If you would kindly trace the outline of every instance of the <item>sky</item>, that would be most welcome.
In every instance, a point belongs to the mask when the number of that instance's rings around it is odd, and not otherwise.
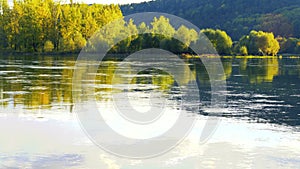
[[[99,3],[100,4],[122,4],[137,3],[146,1],[150,1],[148,0],[73,0],[73,2],[83,2],[87,4]],[[64,2],[69,2],[69,0],[60,0]],[[7,0],[11,3],[9,4],[12,4],[13,0]]]

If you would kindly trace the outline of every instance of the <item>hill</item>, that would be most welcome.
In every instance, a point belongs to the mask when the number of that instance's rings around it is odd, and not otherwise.
[[[221,29],[226,31],[234,40],[238,40],[243,35],[248,34],[252,29],[273,32],[276,36],[291,37],[300,37],[300,0],[224,0],[154,0],[156,1],[145,2],[136,4],[122,5],[121,9],[124,15],[140,12],[163,12],[173,14],[188,20],[202,29],[207,28]]]

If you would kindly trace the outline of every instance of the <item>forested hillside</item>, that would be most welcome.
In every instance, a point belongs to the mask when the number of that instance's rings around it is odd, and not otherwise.
[[[138,4],[124,5],[120,7],[124,15],[126,15],[138,12],[163,12],[176,15],[186,19],[201,28],[211,28],[224,30],[235,40],[237,40],[248,33],[252,30],[260,30],[272,32],[277,36],[279,35],[285,37],[300,37],[300,0],[156,0],[154,1],[146,2]]]

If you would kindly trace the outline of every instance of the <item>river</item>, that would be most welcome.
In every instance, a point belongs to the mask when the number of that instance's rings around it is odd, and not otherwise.
[[[300,62],[300,57],[288,58],[223,58],[224,75],[220,78],[226,81],[227,90],[226,94],[226,106],[218,113],[204,106],[210,99],[210,81],[203,63],[199,61],[184,60],[194,77],[187,71],[178,72],[180,78],[175,81],[170,74],[154,69],[139,72],[138,76],[131,76],[130,71],[124,70],[122,76],[132,78],[129,89],[125,91],[122,85],[118,85],[118,81],[112,82],[113,73],[121,61],[111,60],[103,61],[96,75],[96,81],[87,82],[93,87],[95,99],[101,110],[106,111],[105,106],[111,104],[111,94],[129,92],[131,97],[131,104],[135,104],[142,108],[147,107],[147,100],[152,96],[148,93],[161,93],[163,97],[173,103],[180,101],[179,96],[178,84],[186,84],[193,80],[198,82],[201,101],[199,110],[184,108],[185,112],[196,115],[198,121],[194,128],[183,142],[173,149],[158,157],[147,159],[130,159],[118,157],[104,151],[93,143],[81,128],[74,107],[79,102],[89,100],[88,96],[75,97],[72,91],[74,67],[76,63],[76,56],[4,56],[0,60],[0,168],[109,168],[113,169],[122,168],[242,168],[298,168],[300,164]],[[216,130],[206,143],[199,144],[197,129],[201,129],[206,120],[211,117],[221,120]],[[178,110],[175,104],[169,107],[170,112]],[[102,131],[104,135],[110,131]],[[145,64],[136,62],[136,65]]]

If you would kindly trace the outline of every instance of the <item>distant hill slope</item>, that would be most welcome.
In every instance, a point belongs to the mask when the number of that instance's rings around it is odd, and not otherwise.
[[[300,0],[156,0],[137,4],[123,5],[122,4],[121,9],[124,15],[140,12],[163,12],[173,14],[186,19],[201,28],[217,28],[225,30],[235,40],[239,39],[242,35],[248,34],[252,29],[268,31],[272,31],[277,35],[288,37],[292,36],[296,37],[300,37]]]

